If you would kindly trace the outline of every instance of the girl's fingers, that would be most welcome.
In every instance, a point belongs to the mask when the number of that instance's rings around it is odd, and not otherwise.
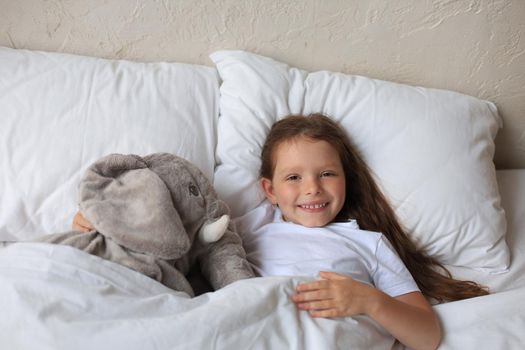
[[[87,227],[87,228],[91,227],[91,223],[85,219],[82,215],[79,214],[79,222],[80,226]]]
[[[328,318],[342,317],[344,315],[334,308],[328,308],[330,309],[319,310],[315,310],[309,311],[309,313],[311,317]]]
[[[333,302],[330,300],[324,300],[320,301],[304,302],[296,304],[296,306],[300,309],[310,311],[315,311],[331,309],[334,307]]]
[[[325,290],[319,290],[315,291],[301,292],[292,296],[292,300],[295,302],[303,302],[310,301],[323,300],[332,299],[330,294],[329,291]]]
[[[296,291],[301,292],[311,291],[325,289],[327,288],[327,281],[319,280],[320,281],[315,281],[304,283],[299,284],[296,288]]]
[[[73,229],[77,231],[86,232],[90,231],[91,229],[87,227],[76,224],[73,224]]]
[[[321,278],[329,280],[342,280],[350,278],[348,277],[334,272],[320,271],[319,274]]]
[[[86,220],[80,212],[77,212],[74,217],[73,220],[72,226],[74,230],[82,231],[83,232],[87,232],[93,230],[93,228],[90,222]]]

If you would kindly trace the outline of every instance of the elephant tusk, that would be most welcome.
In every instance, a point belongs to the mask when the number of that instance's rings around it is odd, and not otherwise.
[[[209,224],[204,224],[201,228],[199,232],[199,239],[204,243],[212,243],[218,241],[224,234],[226,230],[229,223],[229,215],[224,215],[214,222]]]

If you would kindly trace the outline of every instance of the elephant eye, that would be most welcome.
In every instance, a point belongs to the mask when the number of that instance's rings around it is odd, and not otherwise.
[[[197,187],[192,183],[190,183],[189,186],[189,192],[194,196],[199,196],[199,192]]]

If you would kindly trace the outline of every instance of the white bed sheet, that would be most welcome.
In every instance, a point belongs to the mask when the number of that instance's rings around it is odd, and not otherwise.
[[[473,270],[448,267],[455,277],[474,280],[489,287],[492,295],[434,306],[441,320],[444,331],[444,338],[439,349],[473,349],[477,350],[488,349],[525,349],[525,343],[525,173],[525,169],[518,170],[501,170],[497,172],[498,183],[502,199],[502,205],[505,210],[508,224],[506,239],[511,252],[511,263],[508,272],[500,274],[488,274]]]
[[[497,171],[497,175],[498,183],[502,200],[502,206],[505,210],[507,221],[507,229],[506,240],[511,252],[511,262],[508,272],[500,274],[489,274],[470,269],[447,266],[455,277],[463,279],[471,279],[489,287],[490,291],[494,293],[502,291],[506,291],[519,288],[525,288],[525,169],[518,169],[516,170],[501,170]]]
[[[525,348],[525,305],[524,301],[525,295],[525,288],[517,288],[511,290],[476,298],[439,305],[435,307],[442,324],[444,335],[439,350],[453,350],[457,349],[466,350],[504,350],[521,350]]]
[[[237,282],[221,290],[191,299],[131,270],[66,246],[30,243],[15,243],[0,251],[0,349],[91,349],[95,348],[130,349],[221,349],[243,348],[264,349],[332,349],[352,347],[358,349],[387,349],[402,348],[365,317],[338,319],[312,319],[303,312],[298,312],[289,298],[298,278],[258,278]],[[525,343],[525,285],[523,275],[525,271],[525,170],[498,171],[502,197],[509,224],[508,242],[513,254],[512,264],[508,273],[496,275],[487,275],[476,271],[453,269],[453,274],[486,283],[495,293],[488,296],[434,306],[442,322],[445,336],[439,349],[522,349]]]
[[[367,318],[359,317],[336,320],[311,318],[304,312],[298,312],[290,298],[299,279],[280,277],[255,278],[236,282],[216,292],[204,294],[192,299],[183,293],[174,291],[134,271],[67,246],[36,243],[15,243],[0,251],[0,349],[40,349],[120,349],[124,350],[197,349],[307,349],[315,350],[335,349],[347,346],[358,349],[390,349],[395,340]]]

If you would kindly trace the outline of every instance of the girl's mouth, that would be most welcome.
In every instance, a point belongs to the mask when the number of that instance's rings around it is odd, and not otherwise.
[[[320,209],[326,207],[328,204],[328,202],[324,202],[326,203],[313,204],[309,204],[299,205],[300,208],[307,209],[311,209],[309,210],[316,209]]]

